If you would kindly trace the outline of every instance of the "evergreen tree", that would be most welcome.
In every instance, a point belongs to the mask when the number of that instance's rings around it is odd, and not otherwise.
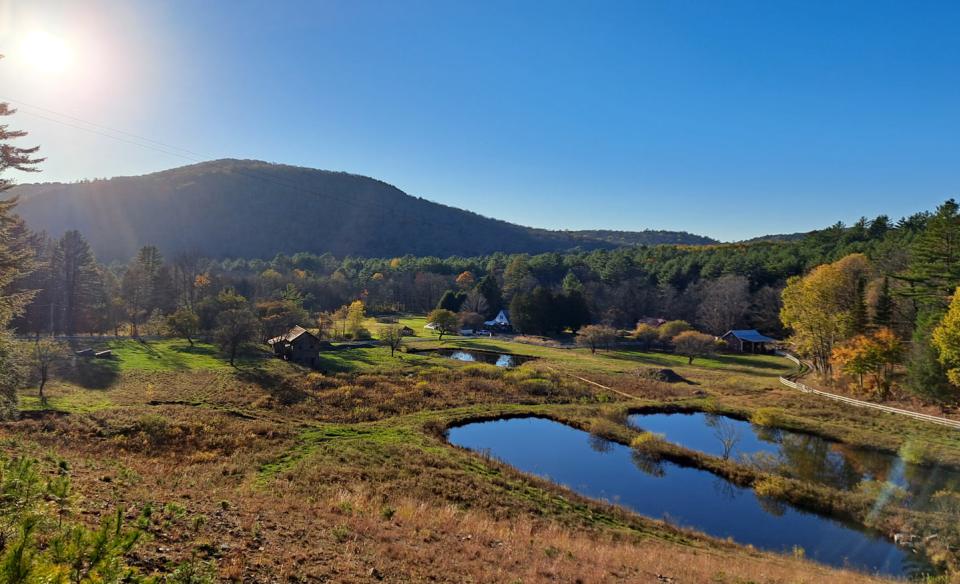
[[[854,294],[850,311],[850,328],[848,334],[852,335],[863,334],[866,330],[868,323],[868,318],[865,300],[865,278],[858,278],[855,284]]]
[[[873,324],[878,327],[891,327],[893,322],[894,306],[894,300],[890,290],[889,277],[885,276],[877,299],[873,320]]]
[[[467,296],[461,292],[457,292],[452,290],[447,290],[441,298],[436,307],[436,308],[448,310],[455,313],[459,312]]]
[[[503,299],[501,291],[496,279],[493,275],[489,274],[481,278],[477,288],[486,301],[487,310],[484,314],[487,318],[493,318],[503,307]]]
[[[945,368],[939,358],[939,354],[932,342],[932,335],[935,328],[940,321],[942,313],[928,310],[919,314],[907,365],[907,383],[912,392],[923,397],[939,401],[949,400],[955,396],[955,391],[950,385]]]
[[[34,255],[26,239],[27,232],[22,222],[13,212],[17,200],[0,200],[0,419],[13,416],[16,412],[16,391],[22,377],[8,329],[11,320],[20,314],[33,295],[32,291],[13,291],[12,286],[32,272]],[[6,124],[0,124],[0,194],[12,187],[13,181],[2,176],[6,170],[34,171],[41,160],[34,157],[38,149],[17,147],[10,141],[27,135],[24,131],[11,130]],[[15,112],[5,103],[0,103],[0,119]]]
[[[144,246],[126,269],[121,284],[122,294],[133,329],[134,336],[139,334],[139,325],[156,309],[160,308],[169,301],[172,294],[172,286],[168,286],[164,283],[169,281],[169,272],[163,270],[163,259],[158,249],[154,246]]]
[[[948,301],[953,292],[960,283],[960,207],[955,200],[950,199],[938,207],[937,212],[927,220],[925,227],[912,245],[909,270],[901,277],[911,285],[905,294],[914,298],[922,304],[929,305],[939,310],[945,310]]]
[[[584,294],[575,289],[568,292],[563,296],[562,301],[563,309],[561,319],[561,328],[568,327],[575,332],[585,325],[589,324],[591,320],[590,311]]]
[[[563,280],[562,285],[564,292],[569,293],[574,292],[582,294],[584,289],[583,283],[581,281],[572,270],[567,272],[567,273]]]
[[[90,328],[89,316],[96,296],[96,289],[98,282],[97,265],[89,245],[78,231],[72,230],[65,233],[56,246],[52,260],[52,276],[50,284],[53,290],[58,317],[57,330],[73,336],[81,327]]]

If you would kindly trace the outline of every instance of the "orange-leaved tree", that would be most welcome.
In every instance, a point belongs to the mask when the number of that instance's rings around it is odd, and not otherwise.
[[[886,398],[890,389],[895,368],[902,360],[903,344],[890,328],[881,328],[869,334],[856,336],[833,349],[831,356],[832,363],[843,373],[857,379],[859,390],[864,391],[864,375],[872,377],[874,390],[879,398]]]

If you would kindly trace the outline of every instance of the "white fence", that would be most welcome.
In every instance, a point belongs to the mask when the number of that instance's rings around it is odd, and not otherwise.
[[[812,388],[799,382],[781,376],[779,380],[784,385],[802,392],[815,394],[852,405],[860,407],[865,407],[887,412],[906,416],[916,419],[960,429],[960,421],[945,418],[897,408],[855,399],[826,392]],[[793,355],[783,352],[777,353],[782,356],[797,364],[801,368],[807,365]]]

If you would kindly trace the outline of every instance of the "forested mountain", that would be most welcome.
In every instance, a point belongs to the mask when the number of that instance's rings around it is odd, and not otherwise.
[[[579,238],[592,239],[603,241],[619,246],[648,245],[670,244],[683,245],[706,245],[719,243],[719,241],[709,237],[683,232],[656,230],[647,229],[640,231],[596,230],[580,230],[563,232]]]
[[[74,228],[87,236],[97,257],[104,260],[126,260],[145,244],[157,245],[165,254],[194,249],[209,257],[269,258],[279,253],[311,252],[361,256],[429,255],[442,256],[524,252],[535,253],[576,248],[594,249],[647,243],[711,243],[709,239],[683,233],[661,232],[567,232],[528,228],[414,197],[384,182],[363,176],[245,160],[218,160],[136,177],[125,177],[68,184],[53,183],[18,186],[13,192],[21,198],[17,210],[31,228],[57,235]]]

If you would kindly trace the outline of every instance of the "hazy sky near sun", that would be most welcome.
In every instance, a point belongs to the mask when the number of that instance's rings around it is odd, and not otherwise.
[[[523,224],[549,228],[681,229],[729,240],[769,233],[800,231],[885,212],[896,217],[932,207],[960,190],[960,2],[580,1],[389,1],[0,0],[0,99],[16,100],[21,109],[10,125],[28,130],[48,158],[36,180],[61,181],[142,173],[190,163],[189,158],[252,158],[364,174],[390,182],[411,194]],[[141,143],[88,122],[193,151],[186,159],[82,130],[78,126]]]

